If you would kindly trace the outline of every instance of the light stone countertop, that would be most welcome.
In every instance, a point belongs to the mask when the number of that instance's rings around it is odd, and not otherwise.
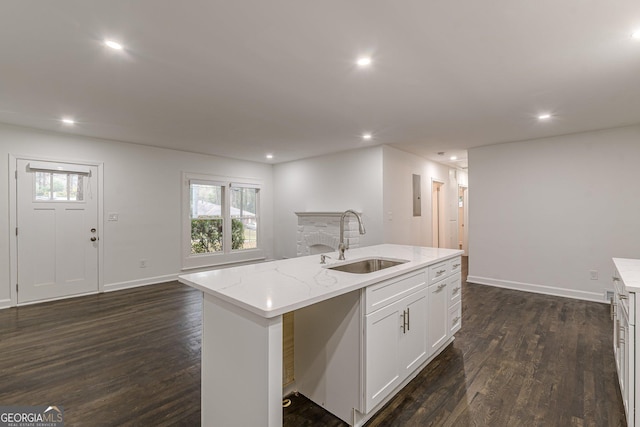
[[[320,265],[320,255],[315,255],[193,273],[179,276],[179,281],[214,296],[266,318],[270,318],[344,294],[390,278],[428,266],[464,254],[461,250],[385,244],[352,249],[345,251],[346,261],[337,261],[338,252],[328,253],[327,265]],[[403,264],[367,274],[356,274],[331,270],[325,267],[338,264],[347,263],[370,257],[379,257],[410,261]]]
[[[613,258],[613,261],[619,274],[625,285],[628,292],[640,292],[640,259]]]

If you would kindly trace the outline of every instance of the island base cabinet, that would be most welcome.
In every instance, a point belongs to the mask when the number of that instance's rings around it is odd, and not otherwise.
[[[365,412],[369,412],[392,392],[403,380],[423,363],[427,357],[427,291],[423,289],[366,316],[365,339]]]
[[[432,354],[447,340],[449,333],[449,320],[448,322],[449,309],[447,288],[447,280],[442,281],[431,284],[428,289],[428,339],[429,353]]]
[[[401,300],[366,316],[365,335],[365,350],[363,355],[365,360],[365,414],[373,408],[400,384],[401,378],[400,349],[398,345],[400,338],[401,315],[403,306]]]
[[[459,269],[460,260],[456,259],[380,282],[357,291],[324,301],[295,311],[295,376],[295,389],[349,424],[362,427],[396,393],[410,381],[453,340],[453,335],[461,326],[461,287]],[[430,274],[441,279],[429,285]]]
[[[461,320],[462,316],[461,307],[461,303],[459,302],[449,309],[449,314],[448,318],[449,326],[449,336],[453,336],[455,333],[461,329]]]

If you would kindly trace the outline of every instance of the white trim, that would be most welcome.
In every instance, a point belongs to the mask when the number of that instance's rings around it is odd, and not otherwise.
[[[241,182],[237,182],[233,181],[229,183],[229,187],[236,188],[248,188],[261,189],[261,184],[259,183]]]
[[[515,281],[511,281],[489,278],[468,275],[467,282],[515,290],[562,297],[602,303],[609,303],[603,300],[603,295],[598,292],[594,292],[582,291],[545,285],[525,283]]]
[[[29,170],[38,171],[56,172],[67,173],[73,173],[87,175],[91,175],[91,169],[85,165],[76,164],[68,163],[50,162],[36,161],[30,161],[28,165]]]
[[[181,269],[182,273],[187,271],[191,273],[199,271],[213,270],[223,268],[240,266],[266,262],[267,260],[262,251],[258,249],[252,249],[245,251],[240,252],[245,255],[248,251],[252,251],[257,255],[254,257],[238,260],[232,260],[222,261],[212,264],[201,265],[195,266],[186,266]],[[225,255],[223,254],[218,254],[218,256]]]
[[[25,302],[18,304],[17,307],[20,307],[33,305],[50,302],[55,301],[65,300],[73,298],[82,297],[93,295],[97,295],[100,293],[96,291],[81,293],[70,295],[44,299],[40,300]]]
[[[4,299],[0,300],[0,310],[3,309],[9,308],[12,306],[11,301],[11,299]]]
[[[104,285],[104,292],[109,292],[138,287],[159,284],[163,283],[177,280],[179,274],[171,274],[165,275],[152,277],[121,282],[112,283]]]
[[[255,261],[261,261],[265,259],[265,252],[262,245],[261,202],[258,195],[255,217],[258,222],[257,237],[258,248],[242,250],[227,250],[223,252],[191,255],[190,236],[191,227],[190,218],[190,196],[190,183],[211,184],[223,187],[222,196],[221,215],[224,219],[223,242],[223,248],[232,248],[232,222],[228,216],[231,200],[230,189],[233,187],[257,188],[259,195],[263,184],[261,179],[251,178],[227,177],[197,173],[193,173],[182,171],[181,198],[181,240],[180,247],[181,267],[182,271],[209,267],[213,268],[233,264],[245,263]]]
[[[44,162],[81,165],[97,167],[98,171],[97,200],[98,205],[97,210],[98,216],[97,220],[98,232],[98,236],[102,238],[102,231],[104,228],[104,215],[103,211],[104,201],[104,163],[100,162],[80,160],[58,159],[54,159],[28,155],[17,155],[9,153],[8,157],[9,165],[8,169],[9,173],[9,236],[10,242],[9,255],[10,263],[9,267],[10,285],[10,307],[18,305],[15,287],[18,280],[17,273],[18,269],[17,250],[17,237],[15,231],[17,224],[17,182],[16,178],[17,168],[17,160],[23,160],[33,162]],[[88,294],[104,292],[104,239],[100,238],[98,242],[98,290]],[[4,300],[0,300],[0,308],[4,307],[1,304]],[[79,295],[68,296],[70,297],[81,296]],[[36,302],[44,302],[45,300]]]
[[[17,301],[16,285],[17,283],[17,237],[15,232],[17,225],[17,181],[16,177],[17,171],[17,157],[9,154],[9,188],[9,237],[10,241],[9,254],[9,274],[10,278],[9,287],[10,306],[17,306]]]
[[[293,212],[299,217],[313,217],[317,216],[326,217],[340,217],[343,215],[344,211],[340,211],[342,212]],[[363,213],[360,211],[355,211],[361,214]]]

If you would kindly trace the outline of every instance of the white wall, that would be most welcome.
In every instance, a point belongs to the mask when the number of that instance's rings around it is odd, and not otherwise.
[[[452,189],[453,195],[446,196],[447,220],[452,219],[454,233],[453,240],[457,243],[457,183],[451,169],[446,166],[388,146],[379,146],[350,151],[275,165],[274,170],[275,206],[275,257],[296,257],[297,212],[328,211],[342,211],[351,208],[362,212],[367,232],[361,239],[360,246],[367,246],[382,243],[392,243],[431,246],[431,179],[439,180]],[[413,217],[412,198],[412,174],[422,175],[422,217]],[[467,184],[466,173],[458,171],[458,179]]]
[[[466,173],[459,171],[452,173],[453,169],[442,164],[430,161],[415,155],[385,146],[383,159],[384,167],[383,179],[384,183],[384,238],[386,243],[393,243],[426,246],[432,246],[432,203],[431,196],[433,180],[445,183],[444,191],[445,221],[443,228],[445,246],[451,248],[458,248],[457,241],[457,192],[458,180],[462,184],[467,182]],[[412,178],[413,174],[421,175],[421,216],[413,217],[412,190]]]
[[[275,196],[274,200],[275,236],[274,246],[276,258],[296,256],[296,241],[297,219],[295,212],[329,211],[340,212],[350,208],[362,213],[367,233],[361,237],[360,246],[368,246],[384,242],[382,219],[382,190],[383,186],[382,167],[382,147],[371,147],[363,149],[348,151],[335,154],[279,164],[274,166],[274,180]]]
[[[473,186],[470,194],[469,281],[604,302],[604,290],[611,287],[612,257],[640,258],[640,227],[638,219],[640,200],[638,186],[640,182],[640,126],[627,127],[544,139],[476,148],[469,151],[469,178]],[[599,271],[599,280],[590,280],[589,270]]]
[[[173,279],[181,271],[181,175],[182,171],[228,176],[258,178],[265,183],[261,193],[263,243],[268,258],[273,256],[273,170],[269,165],[97,139],[45,132],[5,125],[0,126],[0,183],[0,307],[10,299],[9,251],[9,154],[17,156],[34,156],[73,161],[104,162],[104,205],[105,221],[100,234],[104,247],[104,284],[106,290]],[[108,222],[105,215],[109,212],[119,212],[119,222]],[[148,260],[148,268],[138,268],[138,261],[143,258]]]

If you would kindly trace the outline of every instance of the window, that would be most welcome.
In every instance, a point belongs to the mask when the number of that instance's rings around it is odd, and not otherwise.
[[[34,201],[83,201],[83,176],[79,174],[69,173],[54,173],[50,172],[36,171],[34,182]]]
[[[243,188],[231,187],[231,209],[232,231],[232,250],[247,249],[257,248],[257,207],[258,189],[254,188]]]
[[[183,268],[193,268],[262,259],[264,258],[260,243],[259,204],[260,184],[235,179],[188,174],[184,174],[184,212],[183,233],[184,245]]]

